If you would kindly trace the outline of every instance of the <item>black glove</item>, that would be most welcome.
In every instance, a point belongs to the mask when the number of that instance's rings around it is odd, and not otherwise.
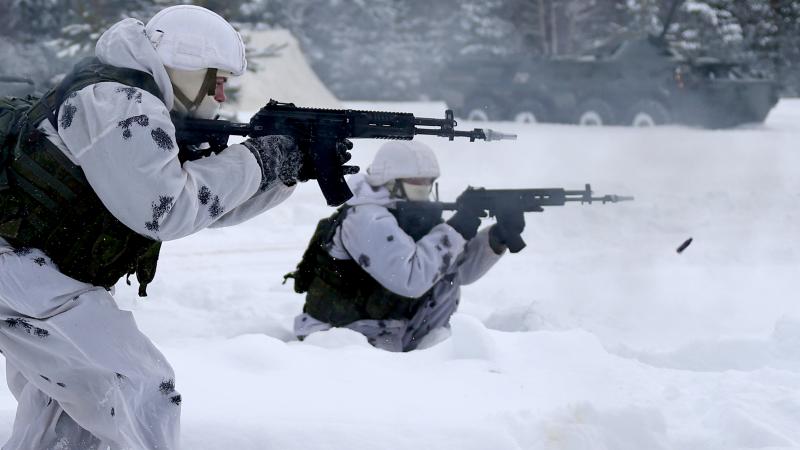
[[[262,179],[260,186],[261,191],[265,190],[273,185],[277,179],[287,186],[292,186],[299,181],[299,177],[304,165],[304,158],[294,139],[290,136],[282,135],[270,135],[247,139],[242,144],[249,149],[255,157],[261,169]]]
[[[521,234],[525,227],[524,213],[520,210],[497,213],[497,223],[493,225],[489,232],[489,241],[491,246],[495,253],[500,254],[507,247],[512,253],[516,253],[522,250],[526,245],[522,239]]]
[[[339,163],[342,167],[343,175],[349,175],[359,173],[359,167],[344,165],[353,157],[349,151],[353,148],[353,144],[349,139],[344,139],[336,143],[336,153]],[[303,182],[317,178],[312,157],[308,152],[303,152],[303,160],[302,167],[298,175],[297,180]]]
[[[457,211],[446,223],[456,230],[459,234],[467,240],[472,239],[476,234],[481,222],[480,218],[486,215],[482,209],[472,208],[466,205],[459,205],[459,209]],[[457,199],[457,204],[459,203]]]

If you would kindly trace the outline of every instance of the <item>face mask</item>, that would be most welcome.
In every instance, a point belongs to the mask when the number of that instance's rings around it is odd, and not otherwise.
[[[210,96],[206,96],[201,102],[195,109],[191,116],[191,117],[201,119],[216,119],[219,115],[219,111],[222,105]]]
[[[428,202],[397,202],[394,208],[390,210],[395,217],[401,229],[415,241],[417,241],[428,234],[434,227],[442,222],[442,211],[437,204]]]

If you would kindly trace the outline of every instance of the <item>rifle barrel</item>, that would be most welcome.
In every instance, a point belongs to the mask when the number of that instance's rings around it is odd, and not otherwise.
[[[622,196],[613,194],[609,194],[601,197],[594,197],[590,195],[587,195],[579,197],[567,197],[563,200],[566,202],[575,202],[586,203],[590,204],[594,202],[609,203],[616,203],[626,201],[634,201],[634,196]]]
[[[430,135],[449,138],[462,137],[468,138],[472,141],[477,140],[491,141],[504,140],[516,140],[518,135],[498,132],[490,129],[459,130],[449,129],[444,126],[441,128],[421,128],[415,127],[414,133],[417,135]]]

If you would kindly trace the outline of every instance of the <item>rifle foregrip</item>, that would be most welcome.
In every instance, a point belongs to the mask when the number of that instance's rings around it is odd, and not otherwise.
[[[328,205],[331,206],[338,206],[350,199],[353,195],[345,180],[341,162],[338,157],[336,150],[336,140],[330,140],[326,139],[312,142],[309,149],[317,181]]]

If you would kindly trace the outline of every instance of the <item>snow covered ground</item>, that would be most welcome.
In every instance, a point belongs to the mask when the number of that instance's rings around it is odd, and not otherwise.
[[[507,449],[712,450],[800,448],[800,147],[800,100],[782,101],[765,125],[733,130],[590,128],[553,125],[490,124],[496,130],[519,133],[518,142],[472,143],[427,139],[438,153],[444,174],[439,183],[442,199],[452,199],[468,185],[498,188],[555,187],[578,189],[590,182],[597,193],[634,194],[636,202],[607,205],[570,205],[527,216],[526,251],[505,257],[484,279],[464,289],[460,312],[452,320],[452,331],[438,333],[420,350],[403,355],[375,350],[353,331],[333,330],[297,343],[291,333],[292,318],[301,310],[303,299],[280,281],[296,265],[318,219],[331,213],[314,183],[302,186],[289,201],[264,216],[235,228],[210,230],[165,246],[157,278],[147,299],[138,299],[132,287],[118,286],[119,305],[134,312],[141,329],[153,339],[174,365],[183,402],[183,437],[185,449]],[[9,436],[15,402],[7,390],[0,390],[0,442]],[[357,142],[354,160],[366,167],[380,142]],[[440,105],[372,105],[360,107],[407,108],[435,117],[443,116]],[[695,240],[681,255],[674,250],[690,236]]]

